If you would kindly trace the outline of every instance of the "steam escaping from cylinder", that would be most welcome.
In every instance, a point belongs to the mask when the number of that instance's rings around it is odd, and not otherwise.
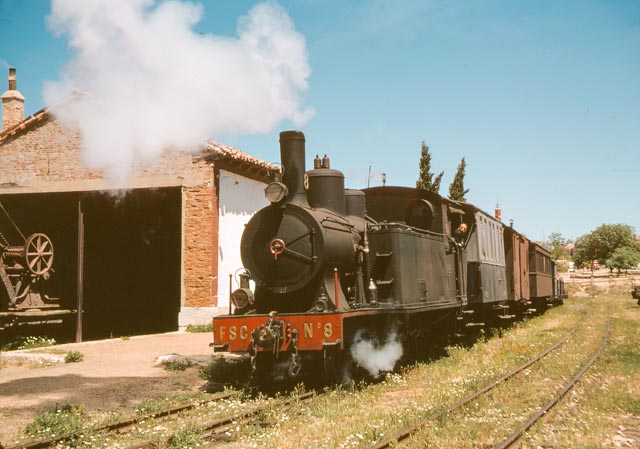
[[[306,42],[282,7],[273,1],[257,4],[238,23],[236,37],[199,33],[194,28],[204,13],[201,5],[181,0],[158,1],[154,0],[52,0],[52,11],[47,21],[48,26],[56,35],[66,38],[75,55],[64,68],[59,81],[46,83],[43,92],[46,103],[63,126],[80,130],[87,168],[104,169],[112,180],[125,180],[137,161],[151,162],[168,147],[189,151],[198,149],[205,144],[207,138],[218,138],[222,135],[270,132],[282,120],[290,120],[297,126],[303,125],[314,112],[302,107],[302,94],[307,90],[310,73]]]
[[[356,364],[367,371],[374,378],[379,378],[382,373],[393,371],[395,365],[403,354],[403,347],[395,330],[389,332],[385,341],[382,344],[377,337],[364,330],[360,330],[355,333],[353,344],[350,349],[351,355]]]

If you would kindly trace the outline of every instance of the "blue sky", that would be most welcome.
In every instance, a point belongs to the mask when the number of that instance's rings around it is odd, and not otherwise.
[[[636,0],[604,1],[505,1],[389,1],[294,0],[279,1],[306,42],[311,73],[302,103],[316,112],[302,128],[284,119],[269,132],[252,135],[223,133],[212,138],[269,161],[278,161],[278,131],[300,128],[306,133],[309,165],[314,153],[328,153],[333,167],[344,171],[348,188],[366,187],[369,163],[374,174],[385,172],[390,185],[415,185],[422,140],[431,147],[433,170],[445,172],[441,194],[446,194],[461,157],[467,158],[466,187],[470,189],[467,200],[490,212],[499,200],[505,223],[514,218],[515,226],[534,240],[542,240],[555,231],[573,239],[605,223],[626,223],[640,230],[640,3]],[[26,114],[32,114],[44,106],[42,92],[45,81],[56,81],[72,55],[64,37],[55,37],[44,24],[51,7],[46,0],[0,0],[0,80],[5,79],[8,65],[18,69],[18,88],[26,98]],[[204,16],[194,27],[198,33],[235,37],[238,18],[246,14],[258,1],[202,1]]]

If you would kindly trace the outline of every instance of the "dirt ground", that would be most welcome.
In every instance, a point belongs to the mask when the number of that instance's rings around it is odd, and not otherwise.
[[[156,361],[161,355],[177,354],[204,361],[209,359],[212,352],[208,345],[212,339],[211,333],[175,333],[61,345],[25,351],[0,352],[0,445],[11,446],[27,424],[38,414],[59,404],[83,405],[86,411],[100,413],[112,410],[131,411],[144,399],[172,396],[184,392],[201,390],[207,383],[199,377],[198,367],[193,366],[184,371],[166,371],[162,365],[156,365]],[[46,353],[62,359],[67,351],[80,351],[84,356],[83,361],[76,363],[58,363],[47,361]],[[26,357],[36,357],[32,361]]]

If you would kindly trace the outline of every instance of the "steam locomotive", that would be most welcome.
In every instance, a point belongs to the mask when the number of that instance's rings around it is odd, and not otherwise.
[[[379,348],[392,339],[398,340],[406,350],[427,345],[432,338],[463,335],[475,329],[511,321],[521,314],[539,311],[563,298],[563,284],[556,280],[555,266],[548,251],[472,204],[453,201],[433,193],[412,188],[383,186],[359,190],[344,189],[344,174],[331,168],[329,157],[315,157],[313,170],[305,171],[305,137],[301,131],[285,131],[280,134],[282,177],[265,188],[265,195],[271,204],[256,213],[245,227],[241,243],[241,255],[245,270],[240,277],[240,287],[231,294],[232,310],[229,315],[216,316],[213,320],[214,352],[249,353],[254,372],[264,377],[275,376],[295,378],[305,372],[321,370],[330,381],[338,380],[347,367],[363,364],[355,358],[354,345],[367,338],[372,348]],[[463,242],[454,240],[452,233],[462,222],[469,227]]]

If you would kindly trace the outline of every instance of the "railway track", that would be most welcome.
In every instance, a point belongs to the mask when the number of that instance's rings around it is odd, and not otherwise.
[[[609,311],[608,314],[606,328],[600,345],[589,360],[573,377],[573,378],[560,389],[558,391],[551,400],[544,405],[535,413],[520,427],[494,448],[497,449],[507,449],[512,447],[524,434],[530,427],[538,421],[566,395],[593,364],[594,364],[606,345],[610,329],[611,316]]]
[[[61,435],[51,438],[18,445],[7,449],[39,449],[56,447],[60,443],[68,442],[87,434],[98,432],[109,434],[117,432],[121,434],[126,433],[135,426],[147,421],[176,415],[216,401],[232,398],[240,394],[236,392],[231,392],[193,403],[176,406],[112,423]],[[232,427],[252,423],[256,416],[275,407],[285,407],[293,403],[308,400],[316,396],[316,392],[308,392],[281,400],[240,412],[209,422],[194,429],[205,440],[224,439],[223,435]],[[157,441],[148,440],[124,447],[124,449],[152,449],[157,447]],[[168,441],[177,434],[173,433],[163,438]]]
[[[513,377],[523,372],[531,366],[544,358],[565,344],[569,339],[583,324],[589,314],[585,314],[573,328],[560,340],[555,344],[518,367],[458,401],[441,412],[435,413],[416,423],[403,429],[395,434],[373,445],[368,449],[381,449],[390,447],[394,447],[398,444],[405,442],[429,424],[461,408],[467,404],[492,390]],[[518,435],[520,435],[532,425],[531,424]],[[608,335],[609,322],[607,324],[607,333]]]
[[[21,444],[20,445],[6,448],[7,449],[40,449],[52,447],[59,443],[75,439],[84,434],[99,432],[103,432],[108,433],[117,431],[120,432],[125,432],[130,428],[142,422],[152,419],[156,419],[173,415],[193,409],[217,401],[234,397],[240,394],[236,392],[229,392],[196,402],[171,407],[154,412],[129,418],[116,422],[64,434],[47,439]]]
[[[257,407],[251,410],[245,411],[201,425],[195,429],[205,441],[219,439],[233,426],[243,425],[251,423],[253,418],[264,412],[273,408],[274,404],[272,403],[265,406]],[[277,402],[276,406],[281,407],[285,407],[293,403],[309,400],[317,395],[313,392],[307,392]],[[122,449],[155,449],[157,446],[156,442],[151,440],[126,447]],[[176,434],[172,434],[165,438],[168,442]]]

